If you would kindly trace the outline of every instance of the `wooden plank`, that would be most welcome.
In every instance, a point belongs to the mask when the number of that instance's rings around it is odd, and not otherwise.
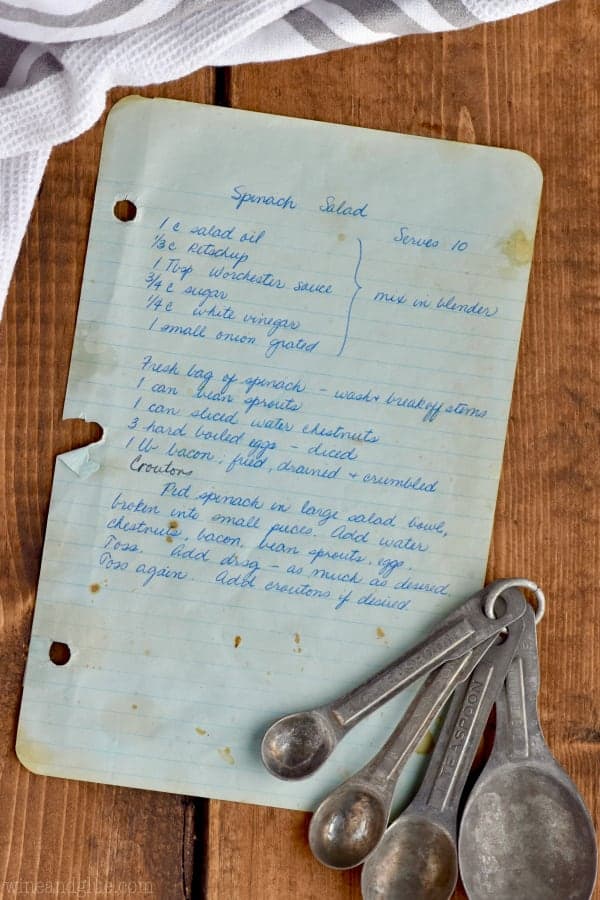
[[[540,581],[549,595],[548,615],[540,628],[542,677],[541,717],[553,751],[575,779],[593,813],[598,815],[600,798],[597,780],[600,734],[599,600],[595,588],[600,576],[598,541],[599,419],[596,394],[599,327],[597,300],[600,245],[597,217],[600,128],[598,101],[600,24],[594,0],[566,0],[543,10],[498,24],[441,36],[423,36],[286,63],[238,67],[230,72],[230,104],[235,107],[522,149],[537,158],[545,173],[545,187],[488,573],[489,578],[523,573]],[[315,864],[307,850],[305,814],[211,801],[209,808],[207,895],[211,900],[277,900],[290,897],[340,900],[360,897],[357,873],[334,873]]]
[[[0,361],[3,367],[0,436],[4,474],[0,482],[7,515],[2,528],[0,607],[2,681],[0,685],[0,801],[0,897],[35,892],[32,885],[54,883],[55,895],[84,894],[96,897],[146,895],[173,900],[198,896],[193,886],[194,837],[196,809],[194,801],[175,796],[41,777],[30,773],[19,764],[13,751],[22,676],[27,648],[55,455],[98,438],[98,426],[61,418],[103,129],[102,121],[83,136],[54,150],[26,237],[8,299],[1,335]],[[111,91],[109,105],[129,93],[211,102],[214,96],[214,72],[204,71],[168,86]]]

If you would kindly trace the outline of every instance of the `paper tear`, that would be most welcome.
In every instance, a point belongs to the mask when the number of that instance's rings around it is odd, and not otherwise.
[[[101,468],[101,465],[97,458],[97,450],[105,443],[106,433],[104,429],[101,438],[97,441],[87,445],[64,453],[58,456],[58,460],[66,466],[73,473],[83,480],[87,479]],[[85,419],[85,414],[79,417]]]
[[[100,465],[92,456],[90,450],[94,445],[76,449],[63,454],[58,459],[71,471],[80,478],[84,480],[88,478],[100,469]]]

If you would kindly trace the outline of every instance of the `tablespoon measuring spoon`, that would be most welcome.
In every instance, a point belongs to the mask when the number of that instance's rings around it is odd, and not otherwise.
[[[327,796],[318,807],[311,820],[309,830],[309,844],[314,855],[323,864],[332,868],[343,869],[359,865],[375,848],[384,834],[388,821],[394,790],[402,769],[421,740],[432,721],[442,710],[453,691],[472,671],[498,637],[493,637],[457,660],[450,660],[430,674],[387,741],[375,756],[364,766]]]
[[[501,688],[523,632],[523,618],[511,624],[504,642],[491,647],[468,680],[456,689],[419,791],[410,804],[387,830],[380,843],[368,858],[362,872],[361,887],[364,900],[450,900],[458,878],[457,831],[458,807],[475,754],[496,697]]]
[[[469,900],[589,900],[593,891],[597,868],[597,848],[592,821],[575,786],[553,757],[543,737],[537,713],[537,699],[539,678],[536,636],[532,610],[525,612],[523,636],[496,704],[497,716],[496,736],[491,755],[466,804],[459,834],[459,861],[462,878]]]
[[[518,591],[504,597],[503,592],[510,587],[526,587],[543,596],[535,583],[525,579],[507,579],[494,582],[475,594],[445,619],[441,625],[422,641],[394,662],[345,695],[323,706],[285,716],[271,725],[262,739],[261,754],[264,765],[274,775],[285,780],[304,778],[314,773],[330,755],[337,744],[352,727],[406,687],[450,659],[458,658],[491,637],[523,615],[527,601]],[[485,611],[484,607],[495,612],[496,618],[491,618]],[[504,608],[496,601],[503,594]]]

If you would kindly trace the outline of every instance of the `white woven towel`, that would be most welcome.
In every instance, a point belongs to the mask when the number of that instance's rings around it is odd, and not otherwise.
[[[532,10],[553,0],[335,0],[313,0],[307,4],[292,0],[0,0],[0,315],[18,252],[51,147],[81,133],[98,118],[104,107],[106,90],[116,85],[141,85],[174,79],[207,65],[223,65],[297,57],[413,33],[457,29]]]

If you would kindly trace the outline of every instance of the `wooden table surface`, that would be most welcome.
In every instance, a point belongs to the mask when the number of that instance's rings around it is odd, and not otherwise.
[[[539,581],[548,595],[548,613],[539,630],[542,674],[541,719],[552,750],[580,788],[593,815],[600,813],[600,597],[599,521],[600,373],[600,229],[598,223],[600,174],[600,19],[596,0],[564,0],[545,9],[498,24],[447,35],[420,36],[292,62],[202,71],[177,82],[134,92],[525,150],[538,160],[546,177],[487,577],[525,575]],[[152,895],[165,900],[206,897],[210,900],[353,900],[360,897],[358,874],[328,871],[313,861],[306,845],[306,814],[41,777],[24,770],[14,754],[15,730],[55,455],[97,438],[97,426],[61,418],[103,128],[102,121],[79,139],[54,149],[22,250],[2,323],[0,359],[5,371],[1,395],[5,517],[2,527],[0,642],[0,897],[26,892],[27,883],[62,883],[64,894],[96,896]],[[113,90],[110,104],[131,90]]]

